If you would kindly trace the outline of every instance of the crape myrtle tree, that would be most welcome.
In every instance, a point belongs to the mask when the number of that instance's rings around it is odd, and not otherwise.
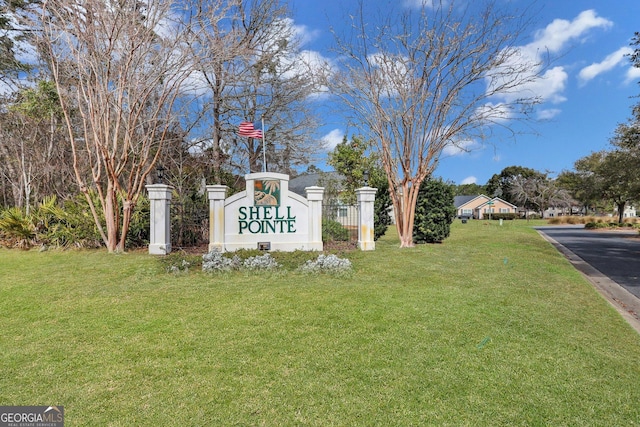
[[[191,72],[190,57],[184,38],[187,33],[175,20],[176,12],[172,1],[152,0],[142,2],[134,0],[47,0],[32,8],[29,14],[23,14],[23,24],[39,30],[32,32],[32,41],[39,49],[55,83],[72,153],[75,178],[88,203],[101,237],[109,252],[123,251],[132,213],[145,187],[146,179],[153,169],[164,141],[170,137],[176,119],[171,114],[176,100],[181,94],[181,85]]]
[[[340,99],[351,119],[376,143],[389,184],[401,247],[413,246],[413,232],[416,204],[421,183],[433,174],[444,147],[453,146],[463,149],[472,141],[500,133],[498,129],[507,130],[506,134],[515,134],[514,119],[527,119],[532,106],[540,101],[534,93],[521,90],[523,86],[536,81],[539,64],[517,47],[528,23],[525,18],[527,13],[513,13],[503,3],[448,1],[423,2],[421,8],[407,8],[400,12],[385,10],[376,15],[365,12],[365,2],[361,0],[353,18],[351,31],[336,35],[339,64],[331,77],[332,90]]]

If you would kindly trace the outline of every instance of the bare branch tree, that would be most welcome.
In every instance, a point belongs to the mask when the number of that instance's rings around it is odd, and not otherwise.
[[[540,174],[535,176],[527,176],[519,175],[512,178],[509,186],[511,195],[526,212],[532,207],[538,210],[541,216],[544,216],[544,211],[551,207],[562,208],[571,208],[575,203],[568,191],[558,186],[556,181],[548,178],[547,174]]]
[[[195,32],[191,47],[197,62],[197,69],[202,82],[204,119],[210,122],[209,135],[198,139],[210,142],[215,176],[217,181],[224,163],[237,171],[260,171],[264,155],[261,140],[236,136],[237,126],[242,121],[260,122],[263,118],[266,126],[267,158],[272,170],[288,173],[295,166],[306,163],[317,147],[308,137],[315,126],[315,116],[309,107],[308,98],[315,88],[311,70],[300,55],[299,46],[286,5],[280,0],[248,0],[216,1],[190,0],[190,26]]]
[[[62,119],[57,95],[53,83],[49,81],[39,81],[35,87],[24,87],[5,101],[7,108],[0,113],[0,179],[4,179],[11,185],[13,196],[13,205],[24,209],[29,214],[31,203],[47,196],[57,195],[64,198],[74,183],[69,156],[65,149]]]
[[[161,148],[175,120],[171,113],[183,83],[191,71],[182,28],[175,21],[174,3],[167,0],[150,0],[143,2],[135,0],[46,0],[30,15],[25,16],[26,23],[41,30],[33,33],[35,43],[41,50],[55,82],[65,120],[71,146],[76,181],[85,195],[102,238],[109,252],[124,251],[131,214],[144,188],[146,179],[153,168]],[[77,115],[82,127],[78,130],[73,121]],[[88,165],[91,171],[87,174],[82,165]],[[104,225],[100,217],[99,208],[104,215]]]
[[[433,10],[425,3],[420,11],[408,10],[398,15],[387,11],[376,18],[365,14],[363,0],[353,20],[352,34],[344,36],[336,35],[339,55],[342,59],[341,68],[333,77],[332,85],[356,124],[362,127],[361,132],[376,141],[388,179],[396,217],[396,224],[402,247],[414,246],[412,239],[415,207],[420,183],[434,172],[443,149],[450,145],[464,150],[469,141],[489,136],[494,129],[503,128],[512,131],[510,124],[514,120],[527,118],[532,105],[540,101],[535,94],[522,91],[526,85],[536,80],[537,65],[516,46],[527,24],[522,15],[514,15],[490,3],[470,2],[466,7],[455,1],[435,3]]]

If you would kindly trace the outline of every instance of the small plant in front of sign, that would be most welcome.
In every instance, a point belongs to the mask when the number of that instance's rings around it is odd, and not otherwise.
[[[280,267],[280,266],[276,261],[268,252],[263,255],[250,257],[245,260],[242,265],[243,269],[252,271],[261,270],[274,270]]]
[[[202,270],[206,272],[216,272],[229,271],[239,269],[242,264],[241,259],[237,256],[230,258],[224,257],[221,252],[214,250],[202,256],[203,257]]]
[[[352,270],[352,265],[349,259],[340,258],[333,254],[328,255],[320,254],[316,260],[309,260],[299,267],[299,270],[305,273],[326,273],[340,275],[348,275]]]
[[[173,264],[167,267],[167,271],[174,274],[187,273],[189,272],[189,268],[191,265],[191,263],[185,259],[181,259],[183,260],[178,264]]]

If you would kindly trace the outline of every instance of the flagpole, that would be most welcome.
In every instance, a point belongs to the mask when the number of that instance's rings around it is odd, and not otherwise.
[[[265,118],[261,117],[262,136],[263,150],[263,172],[267,172],[266,159],[265,131],[264,124],[264,119]]]

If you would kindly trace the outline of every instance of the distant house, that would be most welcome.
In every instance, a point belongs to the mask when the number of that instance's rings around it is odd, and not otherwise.
[[[635,207],[631,204],[626,204],[623,213],[623,218],[630,218],[635,217],[637,216],[637,212]],[[614,207],[613,217],[614,216],[618,217],[618,211],[617,207]]]
[[[497,197],[491,198],[485,195],[475,195],[473,196],[456,196],[454,199],[454,204],[456,208],[458,218],[466,218],[481,219],[488,218],[490,214],[497,213],[517,213],[517,206],[510,203]]]

